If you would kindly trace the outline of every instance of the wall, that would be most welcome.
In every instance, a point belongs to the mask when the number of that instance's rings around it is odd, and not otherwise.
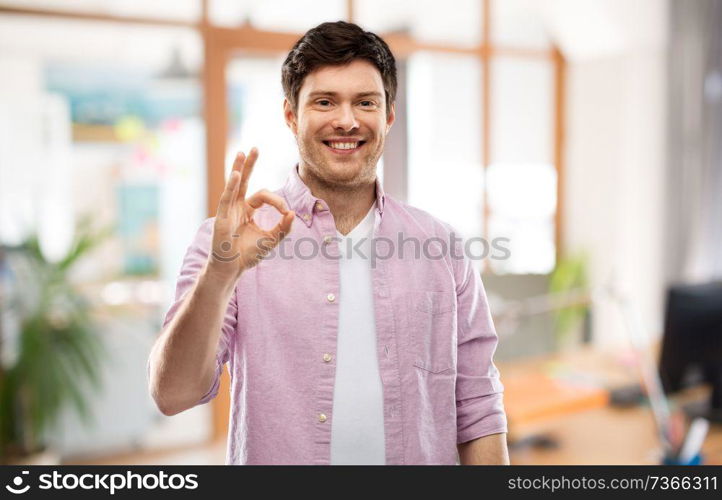
[[[567,104],[566,179],[564,231],[567,251],[588,250],[590,257],[591,284],[598,286],[612,284],[629,299],[639,315],[645,335],[657,336],[661,332],[664,288],[662,271],[664,218],[666,107],[666,2],[645,0],[626,11],[614,0],[604,3],[607,32],[595,32],[595,39],[586,44],[577,36],[575,46],[562,47],[568,58]],[[627,337],[619,310],[605,294],[600,294],[593,320],[594,342],[602,346],[625,344]],[[605,44],[605,33],[610,40]]]

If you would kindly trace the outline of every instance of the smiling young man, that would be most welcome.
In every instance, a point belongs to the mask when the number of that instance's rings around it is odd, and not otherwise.
[[[185,257],[173,303],[149,359],[150,391],[163,414],[172,415],[212,399],[217,393],[222,366],[228,362],[231,375],[231,412],[226,463],[235,464],[455,464],[508,464],[501,381],[492,360],[497,341],[482,283],[448,226],[422,211],[396,201],[383,192],[375,171],[395,116],[396,72],[394,58],[384,40],[350,23],[324,23],[306,33],[291,50],[282,68],[285,119],[297,142],[300,158],[283,188],[274,194],[264,190],[246,197],[247,184],[259,152],[239,153],[219,204],[217,215],[203,224]],[[293,254],[284,258],[275,246],[292,242]],[[438,252],[413,252],[413,243],[427,250],[432,239]],[[395,241],[411,242],[410,247],[388,249]],[[383,258],[376,242],[384,242]]]

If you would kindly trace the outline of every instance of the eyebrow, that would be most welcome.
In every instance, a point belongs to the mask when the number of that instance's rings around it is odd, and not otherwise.
[[[327,91],[321,90],[319,91],[315,91],[310,93],[308,97],[310,99],[322,96],[326,96],[337,97],[339,93],[332,91]],[[356,98],[361,97],[371,97],[382,98],[383,96],[382,94],[376,91],[369,91],[365,92],[362,92],[355,95]]]

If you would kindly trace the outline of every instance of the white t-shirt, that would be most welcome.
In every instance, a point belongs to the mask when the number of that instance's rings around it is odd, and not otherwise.
[[[339,323],[336,358],[336,369],[332,418],[331,465],[385,465],[385,445],[383,407],[383,392],[378,363],[372,281],[371,252],[376,203],[365,217],[346,237],[338,233],[340,254],[340,282]],[[367,239],[358,247],[364,257],[352,249],[363,238]]]

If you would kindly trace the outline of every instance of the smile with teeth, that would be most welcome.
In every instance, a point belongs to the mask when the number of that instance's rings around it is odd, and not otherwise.
[[[338,150],[354,150],[359,148],[366,142],[364,141],[340,142],[334,141],[323,141],[325,145],[333,149]]]

